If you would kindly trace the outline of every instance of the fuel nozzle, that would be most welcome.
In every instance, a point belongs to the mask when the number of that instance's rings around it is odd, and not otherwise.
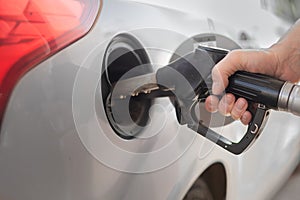
[[[212,94],[211,89],[212,84],[211,71],[215,64],[217,63],[227,55],[228,50],[213,47],[199,46],[195,50],[159,69],[155,73],[151,73],[121,80],[114,84],[111,97],[112,101],[112,105],[116,105],[119,101],[124,101],[124,99],[132,98],[138,101],[162,97],[169,97],[175,107],[177,119],[180,125],[185,125],[199,134],[216,143],[216,144],[234,154],[240,154],[251,145],[260,134],[267,120],[269,109],[284,110],[300,116],[300,86],[264,75],[251,73],[242,71],[238,71],[229,78],[229,85],[225,91],[231,93],[238,97],[242,97],[248,100],[249,104],[249,110],[252,114],[252,118],[248,126],[246,133],[240,141],[236,143],[224,137],[215,131],[196,115],[197,109],[195,109],[198,104],[205,101],[206,97]]]

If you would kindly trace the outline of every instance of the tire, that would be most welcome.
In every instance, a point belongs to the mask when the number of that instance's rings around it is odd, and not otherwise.
[[[198,178],[193,185],[189,190],[185,196],[183,200],[213,200],[213,198],[210,190],[207,184],[204,179],[200,178]]]

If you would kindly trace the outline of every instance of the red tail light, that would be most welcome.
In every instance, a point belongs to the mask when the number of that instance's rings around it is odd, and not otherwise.
[[[19,79],[29,70],[48,57],[85,35],[92,26],[100,9],[100,4],[99,0],[0,0],[0,120],[2,118],[8,99],[13,88]]]

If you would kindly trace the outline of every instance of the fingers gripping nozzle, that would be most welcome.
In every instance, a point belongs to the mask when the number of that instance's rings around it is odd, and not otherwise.
[[[229,84],[225,91],[233,94],[238,97],[242,97],[246,99],[251,102],[260,103],[271,109],[286,111],[294,114],[300,116],[300,86],[295,84],[274,78],[266,75],[260,74],[251,73],[243,71],[238,71],[229,78]],[[208,52],[213,61],[217,63],[226,56],[229,51],[224,49],[210,47],[200,46],[198,47]]]
[[[286,111],[294,114],[300,116],[300,86],[287,82],[268,76],[260,74],[257,74],[241,71],[237,72],[229,78],[229,85],[225,91],[232,93],[237,96],[245,98],[249,101],[263,104],[272,109]]]

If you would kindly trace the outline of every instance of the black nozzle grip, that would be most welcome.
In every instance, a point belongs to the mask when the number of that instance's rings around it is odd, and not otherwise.
[[[263,104],[270,108],[277,108],[278,98],[282,87],[284,83],[284,81],[265,75],[246,72],[244,71],[239,71],[232,75],[229,79],[229,84],[227,88],[226,87],[226,92],[231,93],[238,97],[242,97],[252,102],[259,103]]]
[[[194,52],[190,52],[190,53],[174,61],[166,66],[159,69],[156,74],[157,83],[162,86],[166,88],[174,88],[174,92],[178,98],[192,99],[199,93],[199,89],[203,89],[204,80],[211,72],[212,68],[215,64],[207,52],[203,50],[199,49]]]

